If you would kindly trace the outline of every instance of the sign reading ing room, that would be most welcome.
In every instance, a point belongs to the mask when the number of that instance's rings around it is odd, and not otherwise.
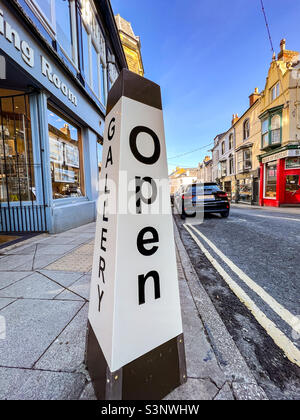
[[[21,39],[20,35],[4,17],[4,12],[0,8],[0,36],[3,36],[9,43],[14,45],[15,49],[19,51],[23,60],[29,68],[35,68],[35,52],[28,43],[27,41]],[[75,106],[77,106],[78,102],[76,97],[71,90],[60,78],[53,70],[52,66],[42,54],[41,56],[41,72],[66,98]]]

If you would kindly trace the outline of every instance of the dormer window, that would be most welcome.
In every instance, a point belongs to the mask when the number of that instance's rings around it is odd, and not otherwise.
[[[250,137],[250,122],[248,118],[247,120],[245,120],[243,127],[243,139],[246,140]]]

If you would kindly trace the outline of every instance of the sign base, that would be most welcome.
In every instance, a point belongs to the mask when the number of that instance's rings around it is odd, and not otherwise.
[[[111,372],[108,366],[100,346],[90,323],[88,322],[86,357],[86,364],[91,377],[97,400],[161,400],[179,386],[183,384],[187,381],[184,341],[183,333],[125,366],[117,372]]]

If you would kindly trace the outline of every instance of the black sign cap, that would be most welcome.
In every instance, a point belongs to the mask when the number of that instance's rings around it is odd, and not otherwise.
[[[132,72],[126,69],[123,69],[120,74],[118,78],[112,87],[110,91],[108,96],[107,107],[107,115],[110,112],[122,96],[124,96],[134,100],[161,110],[162,110],[162,103],[160,86],[147,79]]]

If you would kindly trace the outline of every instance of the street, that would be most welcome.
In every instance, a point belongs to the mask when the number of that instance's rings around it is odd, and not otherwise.
[[[193,220],[188,218],[184,221],[175,216],[182,240],[202,284],[205,288],[236,344],[254,375],[259,385],[263,388],[270,399],[299,399],[300,356],[299,323],[300,308],[299,304],[300,278],[297,263],[297,257],[300,251],[300,209],[261,209],[239,206],[233,206],[230,217],[225,220],[216,215],[207,216],[202,224],[194,225]]]

